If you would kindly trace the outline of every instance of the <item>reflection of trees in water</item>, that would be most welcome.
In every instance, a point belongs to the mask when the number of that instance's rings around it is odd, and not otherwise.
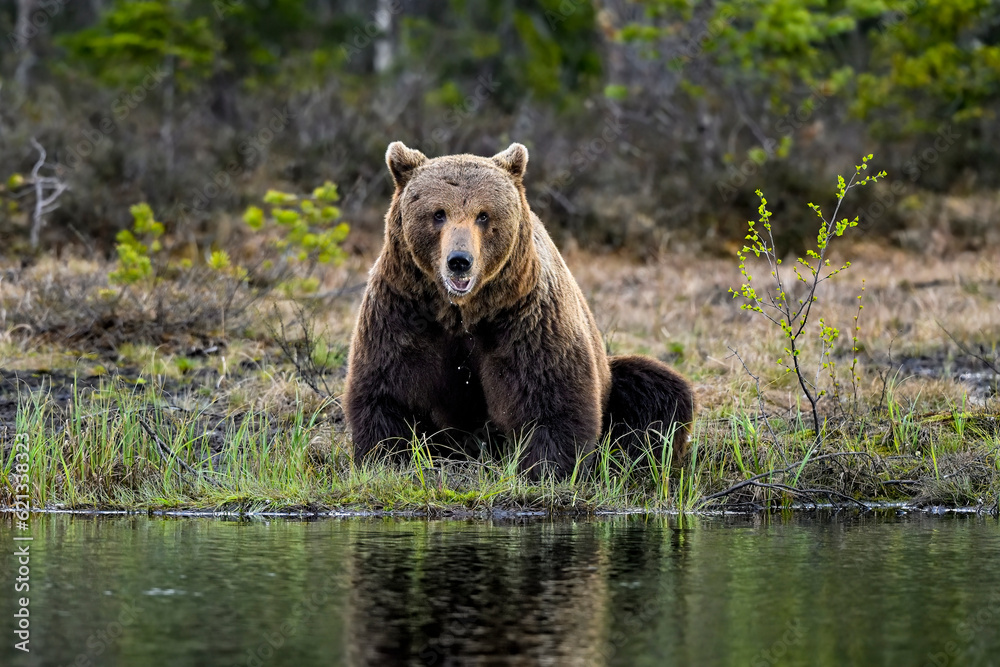
[[[902,664],[925,664],[927,655],[945,653],[947,657],[995,655],[1000,628],[1000,604],[992,586],[968,587],[972,578],[992,578],[991,560],[996,537],[987,531],[958,530],[937,520],[897,527],[895,516],[790,514],[785,516],[728,517],[716,519],[624,517],[576,522],[384,522],[342,524],[346,585],[344,649],[352,664],[495,664],[503,656],[505,664],[658,665],[683,664],[872,664],[891,654]]]
[[[626,518],[519,522],[317,521],[313,523],[35,516],[31,565],[31,638],[43,637],[45,664],[137,664],[212,664],[270,667],[337,664],[392,665],[494,664],[503,656],[506,664],[693,665],[993,664],[1000,653],[1000,577],[995,566],[1000,547],[997,519],[977,516],[902,518],[883,513],[792,514],[710,518]],[[9,664],[15,649],[0,647],[0,664]],[[7,561],[0,560],[0,574],[13,581]],[[0,628],[12,636],[12,615]]]
[[[623,649],[623,644],[660,614],[660,595],[649,587],[660,578],[665,554],[680,551],[672,530],[626,530],[629,518],[600,522],[558,522],[540,526],[515,523],[393,523],[361,525],[349,541],[351,590],[347,607],[347,651],[353,664],[384,664],[388,663],[447,664],[454,659],[499,656],[523,657],[525,664],[548,658],[560,664],[601,664]]]

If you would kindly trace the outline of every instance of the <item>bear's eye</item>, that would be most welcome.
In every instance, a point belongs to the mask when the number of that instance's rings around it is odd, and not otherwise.
[[[489,220],[489,215],[485,212],[481,212],[476,219],[477,224],[486,224]]]
[[[433,214],[433,218],[436,223],[444,223],[446,219],[446,213],[442,210],[438,210]]]

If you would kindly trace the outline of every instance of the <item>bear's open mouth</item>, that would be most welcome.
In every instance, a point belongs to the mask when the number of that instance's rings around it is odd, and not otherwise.
[[[450,292],[458,294],[464,294],[470,291],[472,286],[473,280],[472,278],[467,278],[447,277],[445,280],[446,286]]]

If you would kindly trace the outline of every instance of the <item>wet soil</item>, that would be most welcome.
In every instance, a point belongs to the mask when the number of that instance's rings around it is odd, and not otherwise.
[[[955,356],[953,351],[942,349],[933,354],[886,359],[886,366],[898,372],[899,378],[914,377],[950,380],[960,383],[966,388],[970,407],[981,407],[1000,392],[1000,375],[997,371],[1000,366],[1000,359],[992,359],[985,353],[981,353],[982,359],[966,354]]]

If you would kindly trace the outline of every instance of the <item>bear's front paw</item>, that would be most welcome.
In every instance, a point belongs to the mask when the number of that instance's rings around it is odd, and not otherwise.
[[[577,459],[582,453],[571,436],[564,437],[565,442],[560,442],[558,435],[554,435],[547,427],[536,427],[532,433],[530,441],[523,454],[519,464],[520,471],[530,479],[536,481],[548,476],[558,479],[565,479],[571,475],[577,464]]]

